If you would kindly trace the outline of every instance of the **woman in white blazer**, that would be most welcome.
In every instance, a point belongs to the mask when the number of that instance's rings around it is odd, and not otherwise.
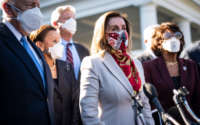
[[[144,76],[143,69],[141,63],[137,60],[132,60],[128,54],[128,50],[130,49],[131,39],[131,34],[130,25],[126,18],[119,13],[111,11],[104,14],[98,19],[95,25],[94,34],[92,42],[91,51],[92,56],[86,57],[83,61],[81,65],[81,75],[80,98],[80,111],[82,120],[84,125],[143,125],[141,120],[137,115],[140,111],[144,118],[144,124],[147,125],[154,125],[154,124],[148,99],[143,93],[142,84],[144,84]],[[143,109],[138,111],[135,106],[136,102],[141,102]],[[132,99],[133,95],[138,101]]]

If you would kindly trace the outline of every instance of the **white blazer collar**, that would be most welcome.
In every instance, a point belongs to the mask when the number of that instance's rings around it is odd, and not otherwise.
[[[105,52],[104,59],[103,61],[105,65],[114,76],[119,80],[121,84],[128,92],[131,96],[135,93],[132,92],[134,92],[132,87],[128,79],[125,75],[121,68],[120,68],[112,56],[107,52]]]

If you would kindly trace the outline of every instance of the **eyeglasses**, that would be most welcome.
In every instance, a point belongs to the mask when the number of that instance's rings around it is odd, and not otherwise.
[[[180,40],[183,36],[182,33],[178,32],[173,33],[169,32],[165,32],[163,35],[164,39],[170,39],[171,37],[175,37]]]

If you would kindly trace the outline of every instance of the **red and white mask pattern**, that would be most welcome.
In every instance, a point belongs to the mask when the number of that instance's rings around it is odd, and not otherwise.
[[[128,33],[127,32],[122,30],[123,31],[115,32],[107,33],[107,37],[108,43],[113,49],[118,50],[119,50],[122,44],[123,41],[126,47],[128,46]]]

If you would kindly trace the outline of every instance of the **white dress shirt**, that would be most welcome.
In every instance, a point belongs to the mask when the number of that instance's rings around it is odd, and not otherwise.
[[[61,43],[64,47],[64,50],[62,55],[64,55],[59,59],[65,61],[66,61],[67,55],[66,45],[69,43],[73,44],[70,46],[69,47],[70,51],[71,49],[73,59],[74,69],[75,78],[78,79],[80,67],[81,62],[79,56],[79,55],[75,47],[73,40],[71,39],[69,42],[64,40],[65,39],[61,39]]]

